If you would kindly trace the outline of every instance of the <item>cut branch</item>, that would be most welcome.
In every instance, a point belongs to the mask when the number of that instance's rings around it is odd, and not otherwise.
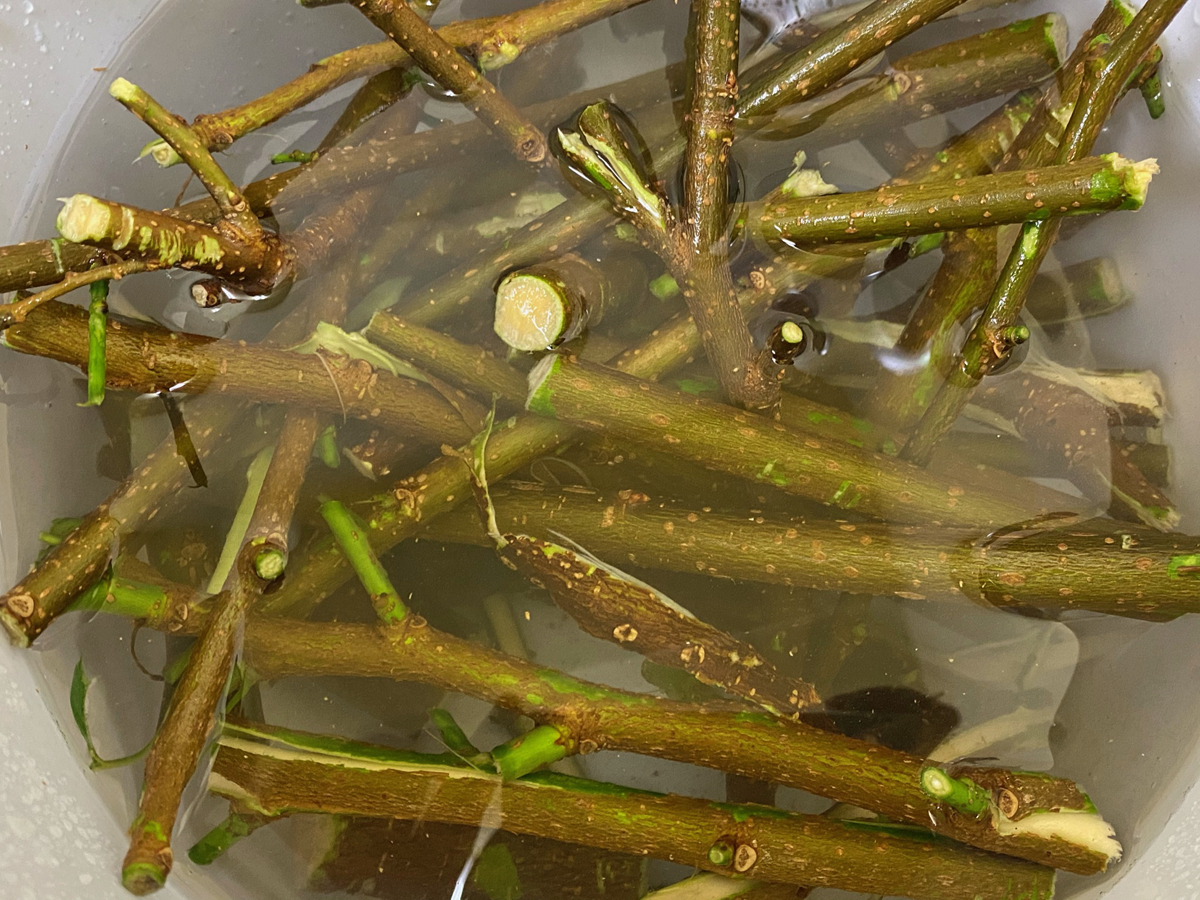
[[[1026,223],[1008,257],[982,315],[966,339],[961,354],[961,361],[936,396],[902,451],[904,458],[919,463],[927,462],[939,440],[951,428],[979,382],[1006,360],[1020,339],[1018,321],[1027,294],[1041,264],[1057,236],[1058,219]],[[1109,114],[1154,49],[1154,44],[1183,4],[1183,0],[1154,0],[1142,8],[1100,59],[1085,58],[1078,63],[1086,69],[1062,139],[1053,154],[1056,164],[1069,164],[1089,154]]]
[[[550,539],[562,533],[616,564],[828,591],[893,596],[909,600],[966,600],[995,606],[1061,610],[1077,609],[1162,622],[1200,609],[1200,576],[1180,577],[1178,568],[1200,552],[1200,539],[1098,520],[1081,525],[1057,526],[1053,520],[990,541],[982,530],[899,527],[886,524],[726,514],[647,500],[638,501],[580,491],[560,493],[538,485],[523,483],[491,490],[499,527]],[[433,540],[490,545],[472,510],[459,508],[428,523],[421,534]]]
[[[579,337],[587,327],[599,324],[613,299],[611,288],[603,274],[593,265],[573,253],[546,262],[515,270],[504,277],[497,287],[494,320],[494,331],[508,346],[521,351],[543,351]]]
[[[777,423],[705,399],[692,397],[601,367],[555,355],[541,362],[530,375],[528,409],[560,420],[658,448],[679,457],[836,508],[899,522],[1005,526],[1029,518],[1029,511],[985,487],[962,481],[943,480],[894,459],[821,437],[820,433],[786,429]]]
[[[403,0],[352,0],[355,6],[409,54],[415,62],[443,87],[464,101],[490,130],[505,144],[518,160],[539,163],[546,157],[546,143],[543,133],[496,90],[453,45],[435,31]]]
[[[606,687],[506,655],[432,628],[420,616],[409,616],[399,628],[382,633],[378,625],[318,624],[258,615],[248,623],[245,647],[248,662],[261,677],[379,677],[418,682],[473,696],[549,724],[570,737],[573,752],[603,749],[640,753],[709,767],[796,788],[875,811],[975,846],[1083,874],[1098,872],[1121,853],[1109,827],[1075,784],[1062,778],[997,769],[971,770],[976,781],[986,780],[997,796],[1006,788],[1022,792],[1032,778],[1039,785],[1037,810],[1009,809],[1021,818],[1010,820],[994,802],[990,816],[965,815],[928,797],[919,785],[924,759],[793,721],[722,704],[694,705]],[[1040,810],[1051,807],[1071,814],[1039,821],[1050,827],[1038,831]],[[145,599],[149,608],[166,605],[162,595]]]
[[[1154,160],[1134,162],[1113,153],[1072,163],[1020,172],[976,176],[955,181],[883,186],[879,190],[772,201],[756,207],[750,215],[767,240],[791,246],[930,234],[940,231],[1038,221],[1059,217],[1123,209],[1138,209],[1143,205],[1151,177],[1159,170]]]
[[[1050,900],[1053,890],[1054,873],[1040,866],[960,848],[915,834],[896,837],[822,817],[780,812],[769,807],[735,806],[626,788],[548,773],[504,783],[499,827],[518,833],[560,838],[615,851],[648,855],[712,871],[790,883],[799,882],[866,892],[896,894],[927,900]],[[366,745],[350,745],[342,754],[360,752],[372,761],[369,769],[345,765],[344,757],[321,752],[315,736],[290,734],[282,739],[273,728],[250,740],[240,728],[222,738],[210,783],[212,789],[264,815],[311,812],[427,820],[473,825],[489,819],[500,783],[496,776],[476,770],[446,766],[440,758],[400,753]],[[283,743],[287,752],[274,751],[270,742]]]
[[[376,369],[363,360],[329,354],[313,355],[249,346],[231,346],[226,342],[123,322],[110,321],[107,338],[107,385],[112,388],[150,392],[173,390],[188,393],[216,392],[249,400],[293,404],[368,420],[432,444],[464,441],[471,433],[455,409],[438,392],[413,380]],[[24,322],[5,331],[5,344],[19,351],[53,358],[83,368],[87,360],[87,312],[54,301],[37,308]]]

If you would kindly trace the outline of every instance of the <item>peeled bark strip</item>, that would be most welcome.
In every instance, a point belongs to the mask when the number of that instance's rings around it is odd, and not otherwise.
[[[462,99],[519,160],[536,163],[542,161],[547,154],[544,135],[498,92],[453,45],[440,36],[403,0],[352,0],[355,6],[408,53],[416,63],[446,89]]]
[[[656,447],[680,457],[840,509],[850,510],[890,521],[949,525],[1004,526],[1028,518],[1027,513],[1004,496],[993,496],[966,483],[948,483],[887,456],[867,452],[849,444],[820,439],[816,433],[786,429],[775,422],[710,401],[691,397],[596,366],[555,356],[543,361],[530,375],[531,391],[526,405],[531,411]]]
[[[520,351],[539,351],[549,349],[579,337],[587,327],[600,323],[613,298],[607,278],[594,266],[573,253],[555,259],[516,270],[503,277],[496,289],[494,331],[508,346]]]
[[[763,516],[753,518],[646,500],[626,500],[578,490],[565,494],[538,485],[524,483],[491,489],[499,528],[554,540],[554,533],[564,535],[614,564],[865,595],[889,595],[908,600],[967,600],[988,605],[1059,610],[1077,609],[1162,622],[1200,609],[1200,578],[1190,572],[1191,558],[1200,561],[1200,539],[1100,519],[1061,527],[1051,520],[991,537],[983,531]],[[486,545],[490,543],[472,510],[461,508],[427,523],[421,534],[428,539]]]
[[[816,816],[806,816],[753,805],[735,806],[638,790],[547,773],[503,783],[496,776],[469,769],[445,767],[436,756],[427,762],[414,753],[389,761],[384,748],[363,747],[374,754],[370,769],[347,766],[342,758],[296,747],[274,750],[270,745],[232,735],[222,738],[209,788],[261,813],[313,812],[438,821],[468,825],[493,821],[507,831],[563,839],[609,850],[651,856],[712,871],[786,883],[804,883],[872,893],[896,894],[926,900],[1050,900],[1055,874],[1043,867],[916,836],[892,836]],[[494,803],[498,791],[504,799],[497,813]]]
[[[983,175],[951,182],[883,186],[877,190],[775,201],[760,206],[750,215],[767,240],[792,246],[931,234],[939,231],[1018,223],[1113,210],[1141,208],[1152,176],[1159,169],[1153,160],[1133,162],[1114,153],[1070,163],[1022,172]]]
[[[454,408],[431,387],[376,369],[364,361],[335,356],[317,356],[249,346],[231,346],[227,342],[128,323],[110,322],[107,340],[108,387],[146,392],[176,390],[188,393],[214,392],[255,401],[295,404],[372,421],[435,445],[466,440],[471,433]],[[87,312],[53,301],[38,308],[24,322],[5,331],[4,342],[15,350],[53,358],[83,368],[87,359]]]

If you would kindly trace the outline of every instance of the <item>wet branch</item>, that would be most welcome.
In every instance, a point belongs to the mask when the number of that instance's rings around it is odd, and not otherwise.
[[[365,419],[434,445],[465,440],[471,434],[456,410],[435,390],[414,380],[377,369],[363,360],[322,352],[307,354],[250,346],[238,346],[200,336],[169,332],[158,328],[110,320],[107,337],[107,384],[111,388],[150,392],[173,390],[189,393],[215,392],[252,401],[295,404],[317,410]],[[38,308],[22,323],[5,331],[4,344],[21,352],[50,357],[83,368],[87,361],[87,315],[83,310],[53,301]]]
[[[261,814],[276,815],[302,811],[474,824],[491,821],[497,791],[502,790],[503,804],[496,825],[513,832],[561,839],[620,852],[648,855],[727,874],[937,900],[1013,900],[1024,897],[1046,900],[1052,895],[1053,873],[1039,866],[936,842],[920,835],[891,836],[817,816],[807,816],[750,805],[737,806],[631,789],[546,772],[501,784],[494,774],[447,765],[444,759],[355,744],[339,747],[339,757],[321,750],[320,738],[251,725],[223,736],[210,783],[212,789]],[[345,766],[343,758],[360,753],[372,761],[369,769]],[[271,741],[290,752],[275,752]]]
[[[541,131],[499,93],[454,46],[433,29],[403,0],[352,0],[355,6],[408,53],[417,64],[446,89],[462,99],[519,160],[536,163],[542,161],[547,153],[545,139]]]

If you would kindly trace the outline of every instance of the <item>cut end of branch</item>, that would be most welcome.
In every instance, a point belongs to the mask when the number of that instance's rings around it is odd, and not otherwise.
[[[504,279],[497,288],[494,322],[494,331],[508,346],[521,351],[534,351],[550,349],[562,341],[567,317],[565,310],[568,301],[554,285],[545,279],[532,274],[516,273]]]
[[[1114,154],[1109,154],[1114,168],[1119,174],[1123,175],[1125,188],[1129,195],[1129,203],[1132,208],[1138,208],[1144,204],[1152,177],[1160,172],[1156,157],[1134,162]]]
[[[109,93],[113,98],[124,104],[128,104],[134,102],[142,93],[141,89],[123,77],[119,77],[110,84]]]
[[[5,606],[0,606],[0,624],[8,635],[11,642],[15,647],[22,649],[29,647],[31,643],[31,639],[24,629],[23,620],[14,614]]]
[[[272,581],[282,575],[287,563],[287,553],[278,548],[268,547],[260,550],[256,555],[254,561],[254,569],[258,577],[266,581]]]
[[[66,199],[56,221],[56,225],[60,234],[67,240],[78,243],[103,240],[109,233],[112,216],[109,206],[96,198],[85,194],[76,194]]]
[[[126,890],[137,896],[144,896],[157,891],[164,886],[168,871],[165,867],[157,863],[145,862],[135,862],[125,866],[122,871],[122,883]]]

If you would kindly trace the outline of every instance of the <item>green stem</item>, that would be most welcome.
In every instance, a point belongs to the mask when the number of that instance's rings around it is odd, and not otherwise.
[[[1136,163],[1114,153],[1036,170],[977,176],[956,181],[884,186],[879,190],[772,201],[755,208],[751,215],[766,239],[790,246],[898,237],[985,226],[1026,222],[1026,231],[1043,228],[1049,218],[1120,209],[1137,209],[1143,205],[1150,179],[1158,169],[1152,159]]]
[[[1057,235],[1059,221],[1027,222],[1009,255],[981,317],[968,336],[961,352],[961,362],[939,391],[902,451],[902,456],[921,464],[929,459],[937,443],[953,425],[978,383],[1008,357],[1016,343],[1011,339],[1032,282]],[[1183,0],[1153,0],[1140,10],[1100,59],[1080,59],[1079,66],[1083,68],[1078,96],[1065,132],[1053,155],[1056,164],[1069,164],[1089,154],[1107,118],[1172,18],[1183,5]]]
[[[545,766],[563,759],[571,752],[575,751],[574,743],[567,738],[559,728],[549,725],[541,725],[493,749],[492,756],[496,770],[506,782],[519,778]]]
[[[330,674],[414,679],[481,698],[569,731],[582,751],[601,748],[642,753],[699,764],[811,791],[929,828],[973,845],[1036,860],[1073,871],[1092,872],[1104,867],[1108,852],[1024,833],[999,834],[990,821],[961,816],[932,802],[920,789],[921,759],[777,717],[725,707],[701,707],[602,687],[489,650],[413,622],[402,641],[393,641],[372,626],[311,624],[275,618],[253,622],[246,635],[247,658],[262,678]],[[1054,779],[1064,789],[1074,786]]]
[[[83,406],[100,406],[104,400],[106,380],[106,334],[108,307],[107,302],[109,282],[104,280],[95,282],[90,285],[90,299],[88,311],[88,325],[89,343],[87,369],[87,399]]]
[[[1163,94],[1161,76],[1156,66],[1152,73],[1140,83],[1139,90],[1146,104],[1149,113],[1152,119],[1157,119],[1166,113],[1165,100]]]
[[[501,824],[506,830],[546,837],[569,836],[574,842],[658,857],[709,870],[789,883],[802,882],[874,893],[888,893],[932,900],[1016,900],[1021,896],[1047,900],[1052,894],[1054,873],[1040,866],[987,855],[921,836],[889,837],[832,820],[752,806],[736,807],[545,773],[505,783]],[[231,736],[222,739],[210,783],[214,790],[266,815],[299,811],[410,818],[475,825],[492,805],[498,782],[496,776],[459,767],[449,772],[436,758],[425,760],[414,754],[385,762],[383,748],[361,747],[372,759],[371,768],[348,768],[341,756],[326,756],[319,748],[276,751],[267,743]],[[730,858],[714,864],[711,848],[726,842],[733,847]]]
[[[207,148],[214,151],[225,149],[238,139],[273,122],[348,82],[412,64],[407,52],[391,40],[353,48],[318,61],[302,75],[259,98],[223,112],[198,116],[191,127]],[[472,54],[485,71],[501,67],[517,59],[525,50],[641,3],[646,0],[553,0],[508,14],[451,23],[438,31],[445,41]],[[181,160],[167,155],[160,164],[173,165]]]
[[[186,124],[170,113],[142,89],[123,78],[118,78],[110,84],[109,94],[133,113],[159,135],[196,175],[214,200],[223,218],[243,233],[247,239],[260,239],[264,233],[257,217],[249,207],[236,184],[226,175],[204,144]]]
[[[335,425],[330,424],[321,429],[316,441],[315,451],[318,457],[327,468],[334,469],[339,467],[341,459],[337,437],[337,430]]]
[[[545,158],[547,149],[544,134],[499,93],[452,44],[434,30],[406,3],[387,0],[351,0],[356,7],[408,53],[414,61],[443,87],[462,99],[519,160],[537,163]]]
[[[188,858],[196,865],[209,865],[222,855],[232,846],[265,825],[272,823],[274,818],[252,813],[242,812],[234,810],[220,823],[208,832],[188,850]]]
[[[646,754],[706,766],[816,793],[935,831],[974,846],[1029,859],[1082,874],[1098,872],[1121,851],[1114,840],[1052,827],[1049,835],[1025,828],[997,830],[992,821],[958,814],[933,801],[919,788],[923,759],[796,722],[722,705],[693,705],[601,686],[497,652],[431,628],[420,616],[409,619],[402,642],[374,626],[331,623],[314,624],[272,616],[258,616],[249,621],[245,646],[248,661],[260,678],[343,676],[414,680],[483,699],[569,733],[579,753],[605,749]],[[1087,813],[1100,830],[1107,827],[1083,793],[1071,782],[1048,776],[979,768],[969,770],[972,779],[993,789],[1033,795],[1041,806]],[[351,742],[327,737],[322,745],[343,755]],[[193,629],[203,623],[203,611],[194,608],[187,625]],[[457,756],[441,757],[453,766],[463,764]],[[1076,824],[1084,824],[1084,816],[1070,816]],[[154,600],[154,609],[173,601]]]
[[[804,48],[788,57],[779,68],[766,73],[742,89],[737,117],[753,125],[763,117],[786,105],[815,96],[899,39],[941,16],[963,0],[877,0],[860,13],[852,16],[842,24],[826,32]]]
[[[419,77],[406,68],[390,68],[372,75],[356,92],[309,158],[299,158],[292,161],[303,163],[312,161],[326,151],[347,142],[363,125],[408,96]],[[420,109],[413,103],[399,115],[414,122],[420,117]],[[389,127],[397,131],[405,129],[402,123],[388,122]]]
[[[465,759],[470,760],[482,754],[471,742],[453,717],[447,710],[439,708],[430,709],[430,719],[438,729],[442,740],[449,751]]]
[[[109,387],[147,392],[175,389],[188,393],[217,392],[256,401],[291,403],[322,411],[356,417],[394,429],[434,445],[465,440],[471,434],[455,409],[432,388],[346,357],[323,356],[247,346],[122,322],[110,322],[107,337],[107,375]],[[38,308],[24,322],[4,332],[6,345],[25,353],[47,356],[82,368],[87,360],[87,314],[83,311],[53,301]]]
[[[728,167],[733,138],[733,119],[737,107],[740,0],[692,0],[690,38],[694,60],[694,72],[689,86],[690,108],[687,119],[687,147],[685,152],[682,227],[690,253],[696,257],[719,253],[727,238]]]
[[[364,535],[363,530],[343,504],[335,500],[328,500],[321,505],[321,513],[346,558],[349,562],[369,596],[379,618],[386,625],[400,625],[408,615],[407,609]]]

